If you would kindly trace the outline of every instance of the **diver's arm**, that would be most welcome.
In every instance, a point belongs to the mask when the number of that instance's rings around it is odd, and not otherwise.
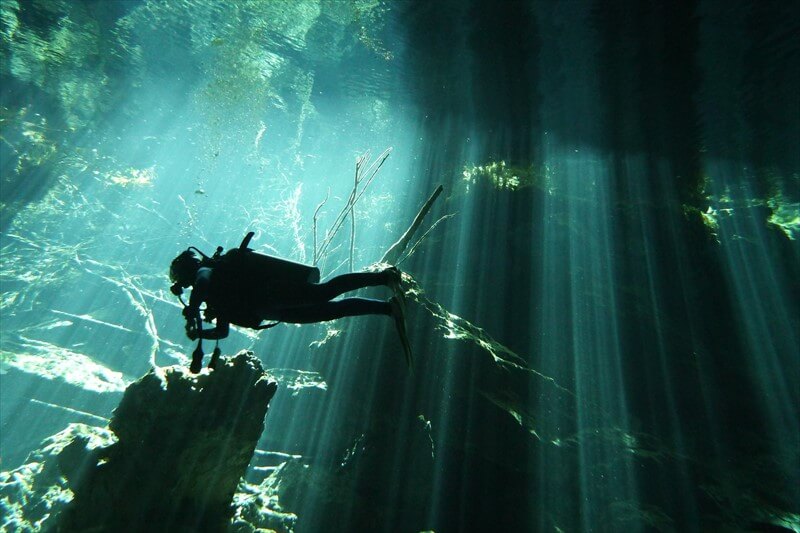
[[[229,322],[216,318],[216,327],[209,329],[203,329],[201,332],[200,337],[204,339],[216,340],[226,338],[229,333]]]
[[[216,318],[216,325],[214,328],[204,329],[198,315],[197,321],[193,323],[198,325],[192,325],[192,321],[187,320],[187,336],[192,340],[196,340],[198,337],[202,339],[216,340],[226,338],[229,333],[229,322]]]
[[[184,308],[183,315],[186,320],[186,332],[188,337],[193,340],[198,339],[198,333],[201,338],[213,338],[206,336],[205,332],[202,328],[202,320],[200,314],[200,306],[206,300],[211,276],[211,269],[206,267],[198,269],[195,281],[192,286],[189,305]]]
[[[203,267],[198,269],[197,273],[190,297],[189,308],[192,313],[197,312],[199,317],[199,308],[202,303],[207,300],[207,296],[211,279],[212,269],[207,267]]]

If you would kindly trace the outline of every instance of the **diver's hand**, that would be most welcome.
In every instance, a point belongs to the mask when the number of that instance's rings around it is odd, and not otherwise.
[[[184,318],[190,319],[196,317],[199,313],[199,309],[195,308],[191,306],[185,306],[182,312]]]
[[[191,340],[196,340],[198,337],[198,331],[196,327],[191,324],[191,322],[187,322],[186,327],[186,333],[187,337]]]

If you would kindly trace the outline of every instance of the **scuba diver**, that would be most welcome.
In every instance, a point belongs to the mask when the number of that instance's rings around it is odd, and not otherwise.
[[[343,274],[321,283],[318,268],[254,252],[248,246],[255,232],[249,232],[238,248],[223,253],[219,246],[211,258],[192,246],[177,256],[170,265],[171,292],[183,303],[187,337],[199,343],[192,356],[191,372],[198,373],[203,365],[202,339],[218,340],[227,337],[230,324],[258,330],[270,328],[281,322],[304,324],[333,320],[343,317],[376,314],[389,316],[394,319],[408,365],[412,365],[412,356],[405,328],[405,303],[401,283],[401,272],[394,266],[379,272],[363,272]],[[335,298],[347,292],[371,286],[388,286],[395,294],[387,301],[359,297]],[[217,345],[208,368],[215,368],[220,351]],[[192,287],[188,306],[181,297],[183,289]],[[215,327],[203,330],[203,318],[207,322],[215,321]],[[204,318],[200,317],[200,305],[205,302]],[[269,324],[261,324],[265,321],[276,321]]]

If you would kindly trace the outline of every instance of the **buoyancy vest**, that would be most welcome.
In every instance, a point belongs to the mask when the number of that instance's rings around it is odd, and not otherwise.
[[[255,252],[247,246],[254,235],[252,231],[245,236],[239,248],[232,249],[223,254],[218,252],[203,265],[212,268],[211,281],[206,302],[208,307],[207,317],[221,317],[234,324],[255,329],[263,319],[259,310],[275,298],[277,293],[286,294],[286,289],[296,285],[320,282],[320,271],[315,267]]]

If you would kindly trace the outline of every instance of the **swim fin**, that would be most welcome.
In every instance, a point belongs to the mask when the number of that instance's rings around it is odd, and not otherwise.
[[[393,296],[389,301],[392,311],[392,316],[395,322],[396,327],[404,352],[407,364],[410,369],[413,368],[413,357],[409,340],[406,331],[404,302],[401,302],[400,298]]]

